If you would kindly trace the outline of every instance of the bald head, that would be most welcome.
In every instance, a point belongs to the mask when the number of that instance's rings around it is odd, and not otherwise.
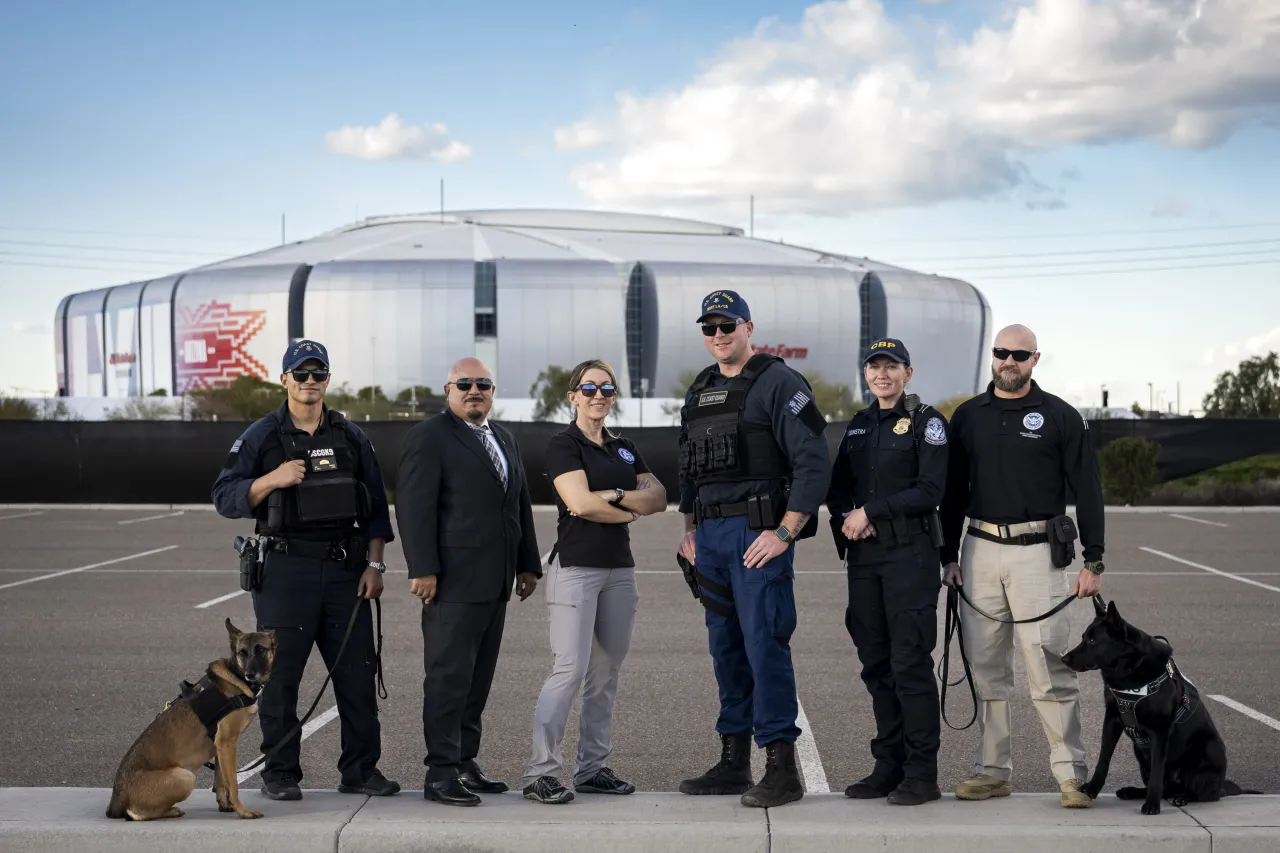
[[[484,362],[474,357],[467,357],[456,362],[449,371],[446,390],[449,407],[455,414],[476,424],[484,423],[493,404],[494,386],[491,372]],[[459,382],[466,387],[459,387]]]
[[[460,378],[492,378],[492,374],[486,364],[478,358],[468,357],[460,360],[451,367],[446,382],[451,383]]]
[[[1029,392],[1032,372],[1039,359],[1038,343],[1035,335],[1026,325],[1014,324],[1005,327],[998,332],[993,346],[992,375],[995,391],[999,396],[1021,396]]]
[[[1037,338],[1031,329],[1021,324],[1011,324],[1000,330],[995,339],[995,347],[1016,350],[1028,350],[1034,352],[1038,350]]]

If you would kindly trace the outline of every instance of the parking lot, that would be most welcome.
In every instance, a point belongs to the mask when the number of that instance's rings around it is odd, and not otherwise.
[[[0,509],[0,665],[6,696],[0,707],[0,786],[109,786],[119,760],[134,738],[174,694],[180,679],[197,677],[209,660],[226,652],[224,617],[247,629],[255,624],[249,596],[239,593],[233,536],[251,531],[251,524],[200,510]],[[1171,640],[1179,665],[1198,685],[1227,743],[1232,778],[1245,787],[1280,794],[1280,667],[1274,655],[1280,623],[1280,513],[1109,513],[1104,597],[1117,602],[1130,622]],[[681,779],[698,774],[718,758],[716,691],[700,605],[693,600],[673,561],[682,519],[670,512],[633,524],[641,600],[635,636],[619,690],[611,767],[645,791],[675,791]],[[838,791],[868,772],[872,716],[853,647],[843,625],[845,581],[823,516],[818,537],[799,544],[796,590],[800,619],[792,644],[805,733],[799,748],[808,789]],[[398,543],[391,544],[383,599],[384,673],[389,697],[381,702],[384,774],[411,790],[423,783],[421,604],[411,596]],[[529,601],[512,601],[497,675],[487,712],[481,762],[486,772],[515,786],[528,755],[534,702],[551,665],[545,601],[541,587]],[[1054,792],[1044,736],[1027,695],[1019,661],[1020,698],[1015,704],[1015,791]],[[339,733],[331,690],[318,707],[303,745],[304,788],[335,788]],[[962,732],[944,727],[939,781],[945,792],[970,774],[977,725]],[[1099,677],[1082,676],[1089,765],[1096,755],[1103,706]],[[1121,747],[1107,788],[1139,781],[1132,755]],[[947,710],[953,723],[966,723],[972,710],[967,688],[952,687]],[[325,675],[317,652],[309,665],[300,711],[305,711]],[[541,507],[535,514],[541,552],[554,542],[554,513]],[[241,742],[240,767],[258,757],[256,725]],[[1076,636],[1093,614],[1087,601],[1070,606]],[[562,751],[570,763],[576,750],[576,710]],[[212,772],[202,770],[199,785],[211,784]],[[953,681],[961,670],[953,652]]]

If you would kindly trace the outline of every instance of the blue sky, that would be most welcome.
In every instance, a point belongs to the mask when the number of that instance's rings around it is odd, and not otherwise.
[[[977,0],[796,2],[471,4],[423,2],[220,4],[11,2],[0,11],[0,389],[32,396],[54,390],[52,312],[65,293],[159,274],[279,242],[281,213],[293,240],[369,215],[436,209],[441,177],[448,207],[598,207],[688,215],[748,226],[748,195],[756,193],[755,234],[966,278],[984,291],[999,323],[1024,322],[1040,334],[1042,383],[1081,404],[1095,404],[1104,381],[1115,403],[1148,402],[1148,381],[1165,402],[1195,408],[1216,374],[1250,353],[1280,347],[1280,15],[1263,0]],[[403,127],[381,137],[387,157],[327,140],[345,127],[376,128],[394,114]],[[416,149],[404,128],[424,128]]]

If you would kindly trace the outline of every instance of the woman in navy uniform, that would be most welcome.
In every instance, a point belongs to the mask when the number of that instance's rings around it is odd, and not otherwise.
[[[940,527],[936,511],[944,493],[948,461],[948,423],[942,415],[905,391],[913,372],[908,351],[900,340],[887,338],[872,343],[864,357],[863,371],[877,402],[856,413],[847,426],[833,470],[827,501],[838,551],[845,555],[848,581],[846,624],[862,664],[861,676],[871,696],[877,731],[870,745],[875,764],[871,774],[845,789],[846,796],[859,799],[886,797],[894,804],[915,805],[938,799],[937,759],[940,737],[939,704],[932,653],[936,643],[936,609],[941,582]]]

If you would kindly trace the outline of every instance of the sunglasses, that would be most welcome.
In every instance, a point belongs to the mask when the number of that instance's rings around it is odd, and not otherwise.
[[[740,319],[716,323],[709,323],[701,325],[702,333],[708,337],[714,337],[717,331],[722,331],[726,336],[731,335],[736,331],[736,327],[746,321]]]
[[[309,377],[313,377],[317,383],[324,383],[329,377],[329,370],[324,368],[318,368],[314,369],[296,369],[290,372],[295,381],[300,384],[305,383]]]
[[[494,386],[493,380],[488,378],[471,379],[467,378],[463,378],[454,381],[452,384],[459,390],[463,392],[468,392],[472,389],[473,385],[479,390],[483,392],[490,391]]]
[[[598,386],[594,384],[582,384],[576,389],[586,397],[591,398],[595,396],[598,389],[603,398],[610,398],[614,396],[616,392],[615,386],[611,384],[605,384]]]
[[[993,348],[992,353],[995,358],[1002,361],[1007,359],[1011,354],[1015,361],[1021,363],[1026,361],[1035,353],[1027,350],[1012,350],[1005,348]]]

